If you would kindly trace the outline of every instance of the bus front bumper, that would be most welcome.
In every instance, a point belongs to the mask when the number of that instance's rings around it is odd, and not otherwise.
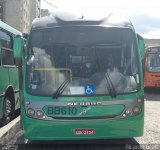
[[[22,127],[24,131],[24,135],[26,139],[33,141],[40,140],[44,141],[51,140],[77,140],[98,139],[103,139],[124,138],[130,138],[134,137],[141,136],[143,135],[144,121],[144,111],[142,111],[139,115],[121,119],[113,120],[83,120],[71,121],[67,120],[61,121],[47,121],[39,120],[27,117],[28,116],[23,116],[22,119]],[[93,129],[95,133],[91,134],[75,134],[75,130],[79,129]]]
[[[146,88],[149,87],[160,87],[160,80],[155,81],[157,80],[153,81],[155,80],[145,80],[144,84],[144,88],[145,86]]]

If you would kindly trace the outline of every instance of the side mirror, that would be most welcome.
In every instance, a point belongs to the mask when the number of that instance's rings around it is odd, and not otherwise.
[[[2,55],[1,44],[1,39],[0,42],[0,66],[1,64],[1,55],[2,57],[1,53]]]
[[[142,67],[143,76],[144,76],[145,68],[145,46],[144,39],[138,34],[137,33],[138,43],[138,44],[140,52],[141,59]],[[144,79],[144,78],[143,77],[143,79]]]
[[[14,49],[14,58],[17,59],[21,59],[22,57],[23,41],[22,38],[23,37],[17,36],[14,38],[14,47],[13,45]]]
[[[1,51],[1,39],[0,42],[0,57],[2,52]]]
[[[143,37],[141,37],[138,33],[137,35],[138,41],[139,50],[140,50],[141,59],[142,61],[145,57],[145,45]]]

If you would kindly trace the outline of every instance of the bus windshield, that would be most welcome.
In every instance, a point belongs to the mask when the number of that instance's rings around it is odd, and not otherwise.
[[[72,27],[65,27],[49,28],[32,30],[27,58],[27,74],[26,83],[27,92],[36,95],[45,95],[49,96],[56,92],[58,88],[62,87],[65,82],[68,81],[67,85],[65,87],[61,93],[62,96],[73,96],[77,95],[81,96],[94,95],[110,95],[110,91],[114,88],[116,95],[121,94],[134,92],[138,91],[140,81],[139,74],[138,59],[137,48],[133,31],[126,29],[114,28],[78,26],[74,26]]]
[[[148,53],[148,59],[146,60],[148,60],[147,64],[148,66],[147,67],[149,72],[160,72],[160,53]]]

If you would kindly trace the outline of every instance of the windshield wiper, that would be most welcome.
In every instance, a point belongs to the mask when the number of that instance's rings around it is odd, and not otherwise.
[[[105,74],[104,72],[104,76],[106,80],[105,79],[106,83],[106,86],[110,95],[112,96],[110,97],[116,97],[117,94],[116,93],[115,87],[114,86],[107,71],[106,72]],[[96,60],[99,65],[100,66],[101,66],[99,60],[96,50],[95,51],[95,55],[96,53],[97,60]],[[106,75],[107,73],[107,77]],[[100,69],[101,71],[101,68]]]
[[[70,81],[68,80],[70,79],[66,79],[58,88],[54,93],[53,92],[52,98],[56,98],[56,99],[60,96],[61,96],[63,92],[68,85]]]
[[[117,93],[116,95],[116,91],[115,88],[112,82],[108,73],[107,71],[105,74],[104,72],[104,76],[107,82],[108,87],[107,85],[107,87],[109,92],[111,96],[112,97],[116,97]],[[107,77],[106,75],[107,73]]]

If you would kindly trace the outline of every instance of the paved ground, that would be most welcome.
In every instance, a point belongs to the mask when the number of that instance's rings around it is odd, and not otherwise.
[[[7,134],[8,131],[12,128],[13,128],[13,125],[14,127],[16,123],[19,122],[20,118],[20,116],[16,118],[5,126],[1,127],[0,130],[0,139],[6,134]]]
[[[160,88],[155,88],[157,89],[145,89],[145,119],[144,136],[139,138],[136,138],[137,142],[141,144],[160,144]]]
[[[146,101],[145,104],[145,120],[144,131],[144,135],[143,137],[135,138],[136,139],[138,143],[143,144],[160,144],[160,101]]]

